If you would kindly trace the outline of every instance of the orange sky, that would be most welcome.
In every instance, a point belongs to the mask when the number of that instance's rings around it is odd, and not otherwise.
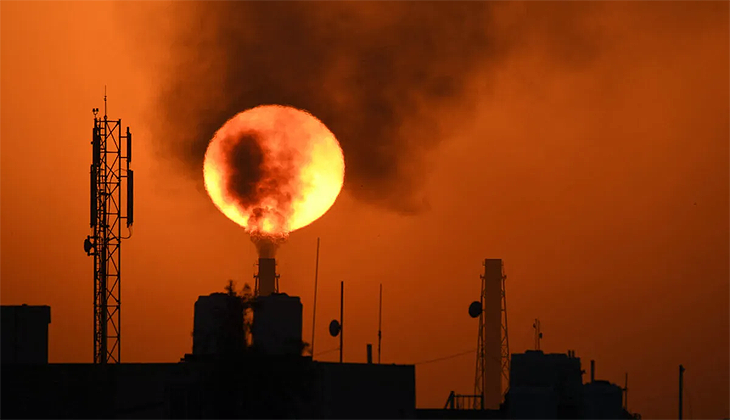
[[[727,2],[508,4],[496,9],[491,30],[511,37],[518,30],[517,47],[495,67],[483,67],[464,81],[467,88],[457,104],[425,104],[425,117],[443,129],[446,138],[423,155],[422,190],[428,209],[412,215],[398,214],[344,192],[326,216],[292,235],[278,253],[282,290],[304,300],[304,340],[310,340],[316,237],[322,237],[316,352],[332,349],[339,343],[327,335],[327,323],[338,314],[340,280],[346,280],[346,361],[364,362],[366,343],[377,343],[378,283],[384,283],[382,359],[388,363],[416,363],[476,348],[477,322],[467,316],[468,303],[478,298],[481,259],[502,258],[505,262],[511,352],[532,348],[532,319],[541,318],[544,351],[575,350],[587,368],[590,359],[597,360],[597,377],[621,384],[629,371],[629,408],[650,419],[676,416],[677,365],[684,363],[688,417],[728,417],[729,269],[729,34]],[[1,2],[0,188],[0,297],[2,304],[51,305],[50,354],[51,362],[90,362],[92,357],[92,259],[82,251],[88,227],[91,107],[101,107],[104,85],[108,86],[110,117],[122,119],[134,132],[135,208],[134,236],[123,245],[123,362],[174,362],[191,350],[193,306],[197,296],[221,290],[227,279],[250,283],[257,255],[245,232],[217,211],[197,182],[161,156],[155,142],[155,102],[166,71],[180,4],[149,2],[120,5],[110,2]],[[442,407],[450,391],[472,392],[475,361],[473,354],[416,366],[418,407]],[[594,35],[598,53],[572,61],[583,30]],[[566,35],[559,30],[564,18],[575,15],[581,30]],[[419,119],[404,120],[400,129],[418,136]],[[384,14],[381,4],[370,9],[371,18]],[[321,360],[337,360],[337,351],[320,356]]]

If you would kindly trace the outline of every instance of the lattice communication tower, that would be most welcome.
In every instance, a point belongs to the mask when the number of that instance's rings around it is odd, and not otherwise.
[[[94,232],[84,240],[84,248],[87,254],[94,256],[94,364],[119,363],[121,352],[121,241],[130,237],[133,220],[133,171],[129,169],[131,161],[132,137],[128,126],[123,134],[121,120],[112,120],[107,117],[106,110],[107,99],[105,93],[104,100],[105,112],[103,118],[97,117],[99,109],[93,108],[94,122],[92,137],[92,162],[90,170],[90,225]],[[127,237],[122,235],[122,225],[126,221]],[[125,215],[122,215],[123,197],[126,198]],[[122,184],[126,184],[126,192],[124,195]]]
[[[506,277],[502,260],[498,259],[486,259],[484,263],[484,274],[480,275],[481,281],[481,294],[480,301],[472,303],[469,312],[472,317],[479,317],[479,328],[475,378],[474,395],[481,396],[479,408],[497,409],[501,400],[509,386],[510,357],[508,335],[505,284]]]

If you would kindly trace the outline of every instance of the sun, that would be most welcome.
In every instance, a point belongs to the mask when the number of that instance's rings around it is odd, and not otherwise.
[[[243,227],[252,235],[283,236],[312,223],[326,213],[336,200],[343,186],[345,169],[344,156],[339,143],[332,132],[319,120],[308,112],[291,107],[278,105],[264,105],[241,112],[229,120],[215,133],[206,151],[203,168],[205,188],[216,207],[231,220]]]

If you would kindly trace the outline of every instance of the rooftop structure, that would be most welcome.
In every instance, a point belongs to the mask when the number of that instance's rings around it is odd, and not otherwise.
[[[50,306],[34,306],[22,305],[20,306],[2,306],[0,314],[1,325],[0,334],[1,351],[0,356],[3,364],[15,363],[48,364],[48,329],[51,321]]]

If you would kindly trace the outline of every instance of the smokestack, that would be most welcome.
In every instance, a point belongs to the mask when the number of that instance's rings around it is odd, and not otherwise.
[[[591,383],[595,381],[595,361],[593,360],[591,360],[590,381]]]
[[[257,282],[256,286],[257,296],[267,296],[273,293],[278,293],[278,277],[276,274],[276,262],[275,258],[259,258],[258,267],[258,273],[256,278]]]
[[[372,364],[372,344],[367,344],[367,364]]]
[[[502,259],[485,259],[484,264],[484,273],[482,277],[482,298],[484,303],[482,312],[483,320],[482,333],[484,337],[484,350],[487,355],[497,355],[493,357],[488,357],[484,362],[482,384],[484,409],[499,409],[502,396],[501,386],[502,372],[501,356],[502,342]]]

